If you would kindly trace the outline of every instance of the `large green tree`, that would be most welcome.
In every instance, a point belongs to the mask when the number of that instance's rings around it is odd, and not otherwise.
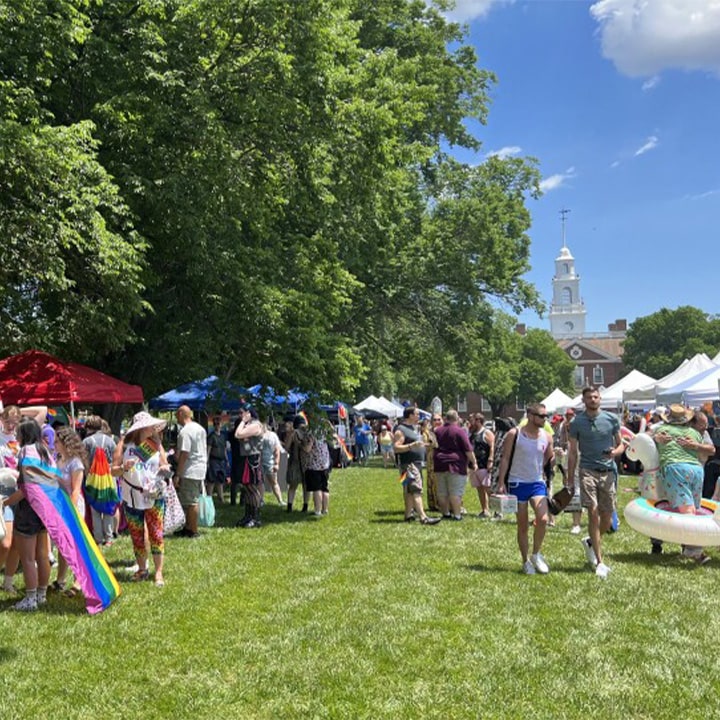
[[[489,301],[504,301],[514,309],[539,306],[536,290],[522,280],[529,258],[527,197],[537,193],[537,170],[531,161],[492,158],[476,167],[455,163],[444,150],[453,144],[478,149],[481,141],[467,131],[466,119],[486,120],[491,74],[478,68],[474,51],[464,44],[462,30],[422,0],[138,0],[134,3],[80,2],[37,3],[13,0],[0,4],[25,18],[20,37],[36,63],[51,55],[41,88],[32,88],[43,122],[55,130],[72,128],[88,158],[95,161],[95,209],[128,271],[120,288],[107,284],[103,299],[121,309],[126,325],[110,322],[114,343],[67,345],[68,353],[92,355],[97,363],[142,383],[149,393],[211,371],[241,382],[264,382],[280,388],[295,384],[324,393],[349,394],[366,375],[390,387],[425,393],[438,386],[450,392],[493,331]],[[82,274],[92,267],[93,255],[77,242]],[[52,31],[39,16],[62,19],[62,32]],[[142,284],[146,312],[141,313],[137,291]],[[86,238],[90,228],[74,225],[80,237]]]
[[[674,310],[663,308],[655,313],[636,319],[629,329],[624,344],[623,364],[629,369],[637,369],[653,377],[659,378],[673,371],[685,359],[693,356],[698,353],[706,353],[712,358],[720,349],[720,317],[712,316],[697,308],[690,306],[681,306]]]
[[[100,162],[94,124],[87,120],[60,125],[46,102],[56,78],[68,64],[74,61],[87,33],[86,19],[73,2],[0,2],[0,149],[0,232],[4,238],[0,278],[3,291],[0,300],[0,351],[3,355],[37,346],[85,361],[124,348],[132,338],[132,319],[142,312],[141,278],[144,244],[133,229],[130,213],[110,175]]]

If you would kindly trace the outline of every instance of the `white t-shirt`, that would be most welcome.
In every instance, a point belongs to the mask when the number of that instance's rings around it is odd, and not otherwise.
[[[199,480],[205,480],[207,468],[207,435],[205,429],[195,421],[191,421],[180,429],[177,440],[177,452],[189,452],[182,473],[182,477]]]

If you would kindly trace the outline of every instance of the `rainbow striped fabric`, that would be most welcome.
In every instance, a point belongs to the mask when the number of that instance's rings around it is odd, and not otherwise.
[[[58,484],[60,473],[56,468],[44,462],[33,448],[27,447],[21,451],[20,463],[22,486],[26,498],[45,526],[50,536],[74,573],[84,595],[88,614],[96,614],[107,608],[121,593],[120,586],[100,551],[83,519],[79,515],[69,496]]]

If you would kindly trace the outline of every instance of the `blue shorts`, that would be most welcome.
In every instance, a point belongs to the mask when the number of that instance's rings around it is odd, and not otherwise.
[[[529,482],[522,482],[513,480],[509,480],[508,487],[509,494],[513,495],[517,498],[518,502],[527,502],[534,497],[547,497],[547,487],[543,481]]]

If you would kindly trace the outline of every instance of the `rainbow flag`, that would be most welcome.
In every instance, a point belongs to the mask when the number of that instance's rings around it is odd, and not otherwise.
[[[140,444],[130,449],[130,453],[136,455],[145,464],[159,449],[159,445],[149,438]]]
[[[351,463],[353,460],[353,455],[350,451],[344,439],[339,437],[338,436],[338,440],[343,452],[344,452],[346,461]]]
[[[409,479],[407,471],[404,471],[400,476],[399,480],[400,484],[404,485],[408,485]]]
[[[108,607],[121,593],[120,586],[97,546],[83,519],[79,515],[69,496],[58,484],[60,473],[56,468],[42,461],[40,457],[25,454],[21,456],[20,464],[23,490],[26,498],[42,521],[52,539],[72,570],[85,598],[87,612],[91,614],[99,613]]]

